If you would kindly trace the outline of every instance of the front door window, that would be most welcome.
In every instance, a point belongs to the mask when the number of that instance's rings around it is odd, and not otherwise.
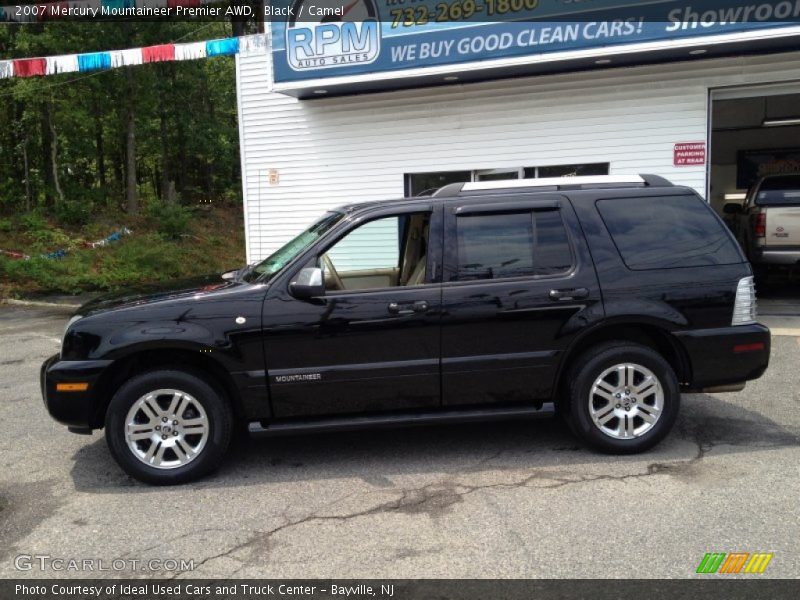
[[[430,213],[412,213],[375,219],[351,231],[319,257],[319,265],[323,270],[326,289],[330,291],[352,291],[421,285],[426,282],[426,271]]]

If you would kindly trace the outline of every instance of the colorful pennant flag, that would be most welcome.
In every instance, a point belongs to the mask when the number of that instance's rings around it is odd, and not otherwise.
[[[132,49],[120,50],[110,52],[111,58],[112,68],[117,68],[127,66],[141,65],[143,61],[141,48],[136,48]]]
[[[240,37],[239,50],[240,54],[262,53],[266,51],[267,43],[266,35],[250,35]]]
[[[64,55],[48,57],[46,59],[46,75],[51,75],[63,73],[75,72],[79,70],[79,64],[78,55]]]
[[[175,59],[176,61],[206,58],[207,54],[206,50],[207,44],[206,42],[194,42],[196,43],[176,44],[175,47]]]
[[[86,72],[100,70],[106,70],[111,68],[111,58],[109,52],[97,52],[78,55],[78,64],[80,72]]]
[[[214,56],[231,55],[237,54],[239,51],[239,38],[228,38],[226,39],[206,41],[207,55],[210,57]]]
[[[18,77],[29,77],[47,74],[46,73],[46,58],[29,58],[27,59],[16,59],[13,61],[14,75]]]
[[[163,44],[161,45],[151,46],[142,48],[142,59],[144,63],[175,61],[175,46],[172,44]]]

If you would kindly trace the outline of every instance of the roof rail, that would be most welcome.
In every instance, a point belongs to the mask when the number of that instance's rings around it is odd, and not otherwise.
[[[674,185],[672,182],[663,177],[657,175],[649,174],[640,174],[641,177],[645,182],[648,186],[655,187],[673,187]]]
[[[457,196],[460,192],[465,184],[466,183],[460,182],[446,185],[440,188],[431,195],[434,197],[444,197]]]
[[[455,196],[462,192],[530,188],[549,188],[553,191],[564,189],[588,189],[602,187],[628,186],[669,187],[674,185],[666,179],[657,175],[643,174],[644,175],[583,176],[548,178],[520,179],[458,183],[446,185],[435,192],[432,196],[439,197],[446,197]]]

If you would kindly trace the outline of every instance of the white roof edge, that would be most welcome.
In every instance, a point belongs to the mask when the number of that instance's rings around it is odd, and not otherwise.
[[[546,187],[569,185],[589,185],[612,184],[644,184],[645,180],[639,175],[603,175],[601,176],[581,176],[546,178],[501,180],[464,183],[462,191],[513,188]]]

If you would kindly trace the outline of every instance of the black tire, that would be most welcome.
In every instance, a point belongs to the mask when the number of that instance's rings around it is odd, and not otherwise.
[[[219,466],[229,445],[233,426],[233,414],[228,400],[198,373],[181,370],[156,370],[134,376],[122,385],[111,400],[105,419],[105,434],[107,443],[112,455],[125,472],[142,482],[158,485],[175,485],[195,480],[209,473]],[[126,439],[126,420],[135,403],[151,392],[164,389],[178,390],[190,395],[202,408],[207,416],[208,432],[201,449],[185,464],[169,468],[158,468],[145,463],[134,454]],[[146,448],[152,442],[145,440]],[[179,460],[177,454],[171,454],[174,458]],[[190,407],[189,417],[193,416]],[[191,438],[186,433],[186,440]]]
[[[567,389],[569,408],[566,419],[573,432],[590,446],[603,452],[614,454],[634,454],[650,449],[661,441],[670,431],[677,417],[680,405],[680,390],[677,378],[669,363],[657,352],[648,347],[625,341],[603,343],[592,348],[578,358],[568,372]],[[603,399],[590,395],[595,382],[606,370],[623,363],[643,366],[653,374],[660,384],[663,395],[662,411],[653,425],[636,437],[621,439],[606,433],[593,421],[590,411],[590,398],[594,403],[598,401],[602,411]],[[612,419],[608,425],[621,429],[621,423],[633,418],[616,408],[615,412],[623,415],[622,419]],[[636,399],[647,408],[647,403],[655,403],[644,393],[644,399]],[[631,414],[642,414],[636,405],[631,404]],[[633,422],[641,425],[646,422],[638,415]]]

